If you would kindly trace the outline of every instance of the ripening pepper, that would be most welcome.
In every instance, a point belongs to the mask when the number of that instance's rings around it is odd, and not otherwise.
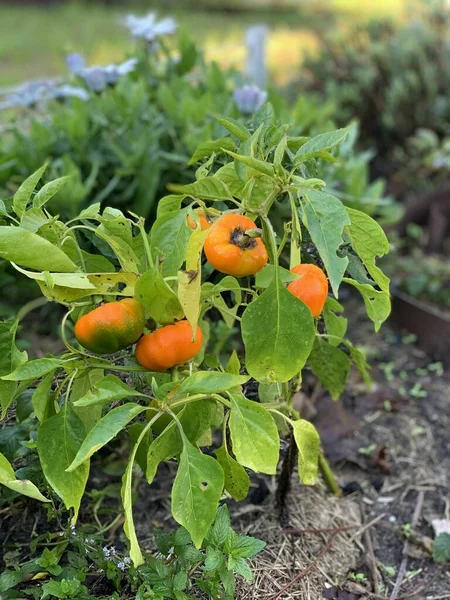
[[[77,340],[83,347],[97,354],[111,354],[123,349],[137,341],[143,333],[145,324],[145,314],[143,306],[133,298],[126,298],[120,301],[107,303],[98,307],[80,318],[76,323],[74,332]]]

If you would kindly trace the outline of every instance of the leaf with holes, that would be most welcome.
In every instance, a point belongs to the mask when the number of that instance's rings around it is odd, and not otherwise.
[[[224,485],[224,473],[218,462],[212,457],[205,455],[184,438],[182,451],[176,477],[172,490],[172,514],[175,520],[189,532],[196,548],[200,548],[204,538],[214,520]]]

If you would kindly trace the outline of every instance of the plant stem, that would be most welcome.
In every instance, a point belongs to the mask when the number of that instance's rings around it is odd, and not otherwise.
[[[45,297],[40,297],[31,301],[26,304],[18,311],[17,316],[17,320],[19,321],[23,320],[26,315],[30,312],[44,305],[50,301]]]
[[[319,454],[319,468],[325,482],[328,488],[334,495],[338,496],[342,496],[342,491],[337,482],[335,478],[332,470],[322,450],[321,450]]]

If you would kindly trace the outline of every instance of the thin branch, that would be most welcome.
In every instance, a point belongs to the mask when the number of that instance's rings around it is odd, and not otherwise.
[[[409,542],[406,538],[403,548],[402,555],[403,557],[398,574],[392,593],[389,600],[396,600],[403,582],[404,577],[406,573],[408,560]],[[422,511],[424,500],[425,492],[421,490],[418,493],[416,504],[413,515],[411,523],[411,527],[412,529],[416,528]]]
[[[324,548],[305,569],[298,574],[292,581],[287,584],[280,590],[275,594],[269,597],[268,600],[276,600],[288,589],[298,581],[304,577],[309,571],[313,569],[316,564],[330,549],[335,539],[339,533],[339,531],[335,531],[331,536],[328,542]]]

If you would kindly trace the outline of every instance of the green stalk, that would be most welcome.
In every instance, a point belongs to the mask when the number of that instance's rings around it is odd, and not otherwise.
[[[332,470],[322,450],[321,450],[319,454],[319,468],[325,482],[330,492],[339,497],[342,496],[342,491],[337,482],[335,478]]]

